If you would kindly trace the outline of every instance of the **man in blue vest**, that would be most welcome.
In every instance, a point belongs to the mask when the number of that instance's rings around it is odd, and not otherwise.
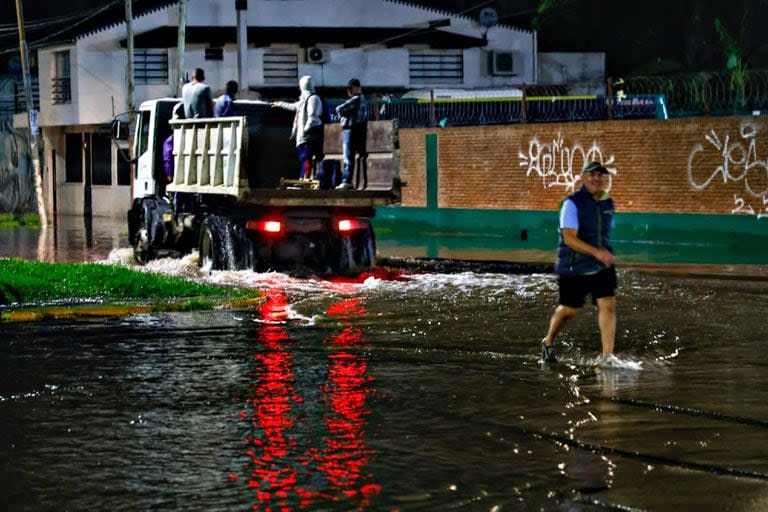
[[[593,303],[597,305],[602,347],[602,358],[606,358],[613,353],[616,328],[616,307],[615,292],[617,282],[613,250],[610,244],[610,233],[614,224],[614,203],[604,188],[608,183],[609,171],[598,162],[591,162],[584,167],[581,173],[582,187],[563,201],[560,212],[560,228],[559,247],[555,270],[558,275],[559,302],[551,318],[547,334],[542,341],[542,359],[546,362],[556,362],[555,339],[570,318],[574,317],[585,302],[586,295],[591,294]]]

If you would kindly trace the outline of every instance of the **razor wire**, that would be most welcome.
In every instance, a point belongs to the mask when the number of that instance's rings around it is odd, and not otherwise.
[[[420,97],[389,95],[372,95],[369,99],[369,119],[397,119],[401,127],[462,126],[500,124],[643,119],[664,119],[673,117],[743,115],[768,111],[768,70],[749,70],[740,75],[725,71],[668,76],[634,77],[622,80],[621,91],[614,87],[610,80],[605,83],[579,84],[579,90],[589,94],[574,94],[575,87],[560,84],[513,87],[505,90],[423,90]]]
[[[700,115],[731,115],[745,114],[768,109],[768,70],[745,70],[741,74],[727,71],[656,77],[637,77],[625,79],[625,90],[631,94],[661,94],[665,96],[671,117],[682,117]]]

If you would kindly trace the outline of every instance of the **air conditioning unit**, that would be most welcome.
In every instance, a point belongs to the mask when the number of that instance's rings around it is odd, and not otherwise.
[[[504,51],[491,51],[489,54],[489,71],[491,75],[500,76],[516,75],[516,69],[515,62],[518,57],[516,52]]]
[[[328,61],[329,55],[329,50],[326,48],[318,46],[307,48],[307,62],[317,64],[324,63]]]

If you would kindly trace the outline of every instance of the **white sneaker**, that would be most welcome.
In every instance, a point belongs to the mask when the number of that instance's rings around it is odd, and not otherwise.
[[[338,190],[345,190],[353,188],[351,184],[349,183],[343,182],[335,188]]]

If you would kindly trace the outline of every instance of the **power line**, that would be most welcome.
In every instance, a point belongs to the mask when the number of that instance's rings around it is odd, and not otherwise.
[[[91,14],[84,17],[77,22],[34,42],[31,43],[27,46],[31,49],[41,47],[46,42],[65,32],[69,31],[107,10],[112,8],[124,0],[113,0],[112,2],[92,12]],[[18,48],[11,48],[0,51],[0,55],[4,55],[18,51]]]

